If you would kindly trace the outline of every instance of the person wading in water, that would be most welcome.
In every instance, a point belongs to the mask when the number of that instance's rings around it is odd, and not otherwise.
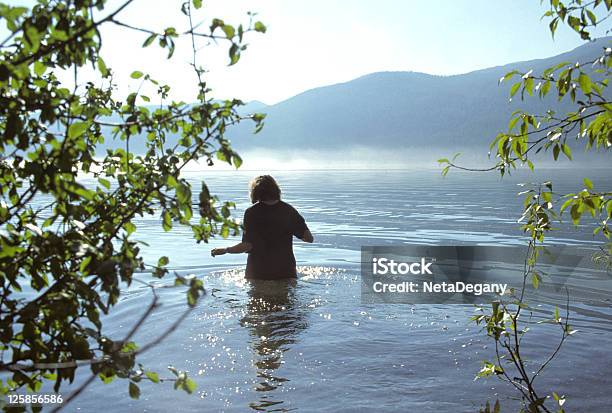
[[[271,175],[262,175],[253,179],[250,184],[250,198],[253,205],[246,209],[244,216],[242,242],[227,248],[215,248],[210,252],[213,257],[229,253],[233,254],[248,253],[245,277],[253,279],[273,279],[296,278],[296,261],[293,253],[292,242],[294,236],[308,243],[313,243],[313,236],[307,226],[304,219],[295,208],[281,200],[281,189]]]

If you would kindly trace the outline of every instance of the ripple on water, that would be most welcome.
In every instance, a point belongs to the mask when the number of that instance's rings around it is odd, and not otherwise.
[[[188,370],[198,383],[198,398],[166,391],[160,392],[144,383],[142,400],[135,402],[117,398],[117,409],[168,410],[172,408],[238,411],[248,408],[261,411],[284,411],[307,408],[319,411],[352,411],[375,407],[381,411],[395,411],[398,405],[413,411],[471,411],[487,398],[497,394],[505,401],[513,392],[496,381],[472,381],[481,361],[492,356],[491,344],[481,332],[467,321],[475,309],[468,305],[361,305],[360,300],[360,279],[354,267],[300,266],[298,280],[272,281],[246,281],[243,267],[212,271],[204,277],[208,293],[194,311],[166,341],[144,356],[146,367],[163,371],[167,364],[174,363],[178,368]],[[588,332],[568,340],[564,358],[552,366],[541,382],[575,394],[577,388],[590,398],[580,399],[597,411],[607,399],[597,388],[586,386],[588,373],[609,385],[611,380],[599,372],[612,366],[602,349],[612,344],[609,335],[595,334],[588,313],[580,321]],[[176,289],[163,289],[160,294],[163,305],[150,321],[156,331],[161,331],[173,321],[184,307],[184,294]],[[537,326],[527,337],[539,346],[530,346],[529,358],[542,359],[554,343],[556,331],[546,326]],[[142,297],[135,293],[121,304],[121,318],[142,309]],[[97,386],[79,402],[83,409],[94,402],[96,392],[109,392],[108,386]],[[570,365],[574,372],[572,381],[561,381]],[[601,353],[602,357],[598,366],[593,366],[591,355]],[[148,338],[146,334],[137,340],[145,343]],[[542,311],[552,311],[552,307],[544,305]],[[342,404],[331,402],[341,397]],[[583,351],[588,343],[590,354]],[[600,310],[610,314],[609,308]]]
[[[187,228],[164,234],[157,216],[138,220],[138,237],[150,245],[142,250],[147,260],[154,263],[160,255],[168,255],[173,269],[203,276],[208,293],[169,338],[142,356],[145,367],[164,372],[169,363],[187,371],[199,383],[196,397],[143,382],[140,401],[126,399],[127,383],[118,379],[109,385],[92,386],[74,405],[85,411],[98,410],[102,399],[112,411],[287,411],[383,411],[454,412],[475,411],[488,398],[501,397],[505,407],[514,392],[494,380],[473,380],[482,360],[491,357],[493,348],[481,332],[467,321],[475,309],[464,305],[364,305],[360,303],[359,250],[362,245],[441,244],[525,245],[515,219],[521,214],[521,202],[516,196],[518,182],[537,180],[531,175],[514,175],[501,182],[495,177],[455,173],[442,180],[437,171],[371,171],[275,172],[286,199],[301,211],[317,239],[314,245],[295,244],[295,254],[300,265],[300,279],[294,282],[245,282],[242,256],[226,256],[209,259],[209,247],[226,246],[227,240],[212,240],[210,245],[195,244]],[[610,334],[611,304],[597,279],[581,279],[575,286],[571,320],[580,331],[566,342],[561,355],[540,379],[539,386],[568,395],[568,411],[608,412],[609,399],[612,339]],[[139,343],[149,342],[171,325],[185,310],[185,292],[174,287],[159,290],[162,303],[136,338]],[[197,187],[203,178],[222,200],[236,201],[238,218],[249,204],[245,187],[253,172],[189,176],[190,182]],[[122,337],[150,301],[149,289],[133,285],[105,324],[115,336]],[[525,339],[531,361],[543,360],[554,347],[559,333],[553,326],[542,324],[534,326]],[[568,245],[594,245],[591,230],[586,226],[577,229],[563,223],[549,240]],[[584,185],[575,170],[542,172],[540,182],[554,177],[556,192],[573,192]],[[553,290],[534,311],[534,320],[551,314],[558,299]],[[609,172],[589,171],[594,184],[609,182]]]

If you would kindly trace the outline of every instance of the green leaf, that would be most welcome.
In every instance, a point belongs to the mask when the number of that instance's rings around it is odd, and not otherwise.
[[[572,160],[572,155],[570,147],[566,144],[564,142],[561,146],[561,149],[565,155],[569,160]]]
[[[175,190],[177,199],[180,205],[185,204],[187,204],[185,203],[191,204],[191,200],[192,196],[190,188],[188,184],[179,183]]]
[[[157,383],[159,383],[159,375],[155,372],[151,371],[147,371],[145,374],[147,378],[149,378],[152,382]]]
[[[562,205],[560,209],[561,213],[562,212],[566,209],[573,203],[573,199],[571,198],[569,199],[567,199]]]
[[[115,377],[114,375],[106,376],[104,374],[100,374],[99,376],[104,384],[108,384],[112,382],[113,381]]]
[[[226,24],[223,27],[222,25],[222,29],[228,39],[232,39],[234,37],[235,31],[234,27],[232,25]]]
[[[172,175],[168,175],[166,179],[166,184],[167,182],[168,187],[172,188],[176,188],[178,186],[178,182],[174,176]]]
[[[162,222],[162,227],[166,232],[172,229],[172,222],[170,214],[167,210],[163,212],[162,217],[163,221]]]
[[[569,26],[577,32],[580,31],[580,19],[577,17],[569,15],[567,22]]]
[[[193,306],[197,303],[198,295],[197,291],[192,289],[189,289],[187,292],[187,298],[188,304],[189,306]]]
[[[109,71],[104,61],[101,57],[98,57],[97,65],[99,70],[103,77],[105,77],[109,75]]]
[[[109,183],[111,182],[106,179],[102,178],[98,178],[98,182],[107,189],[110,189],[111,184]]]
[[[215,32],[214,31],[217,27],[221,27],[225,24],[223,20],[222,19],[214,18],[213,19],[210,28],[211,32]]]
[[[580,210],[580,206],[578,203],[574,203],[570,209],[570,214],[572,218],[574,225],[578,225],[580,222],[582,213]]]
[[[520,119],[520,117],[518,116],[510,120],[509,124],[508,125],[508,131],[511,132],[513,132],[512,131],[516,125],[516,124]]]
[[[189,394],[192,394],[197,388],[197,384],[192,379],[188,378],[187,378],[184,383],[183,389]]]
[[[205,291],[202,280],[198,279],[194,277],[190,279],[190,287],[187,293],[187,298],[189,306],[194,306],[199,298],[201,294],[205,294]]]
[[[34,71],[36,75],[41,76],[44,74],[47,68],[47,66],[43,63],[39,61],[38,61],[34,63]]]
[[[533,93],[534,83],[534,79],[531,77],[529,77],[524,81],[525,85],[525,89],[528,93],[530,95],[534,94]]]
[[[517,70],[513,70],[513,71],[507,73],[502,77],[500,78],[499,82],[501,85],[501,83],[510,79],[515,75],[519,73]]]
[[[240,168],[243,162],[242,158],[238,155],[237,154],[233,154],[232,159],[234,163],[234,165],[236,169]]]
[[[200,9],[202,6],[202,0],[193,0],[193,4],[196,9]]]
[[[256,32],[265,33],[267,29],[267,27],[261,21],[257,21],[254,25],[254,29]]]
[[[153,33],[143,42],[142,47],[145,48],[149,46],[157,37],[157,34],[155,33]]]
[[[240,57],[240,53],[238,45],[234,43],[231,46],[228,53],[230,58],[230,63],[229,65],[231,66],[235,64],[239,61]]]
[[[554,40],[554,37],[558,24],[559,19],[557,18],[553,18],[549,24],[549,29]]]
[[[518,91],[522,84],[522,82],[518,81],[520,82],[515,83],[512,87],[510,91],[510,97],[513,97]]]
[[[137,93],[135,92],[133,92],[129,94],[126,99],[126,103],[130,106],[134,106],[137,95]]]
[[[553,157],[555,161],[557,160],[560,152],[560,147],[559,145],[555,145],[553,148]]]
[[[88,128],[89,124],[86,122],[76,122],[72,124],[71,124],[68,130],[68,138],[70,139],[74,139],[79,137],[84,134],[84,133]]]
[[[535,289],[538,289],[539,287],[539,283],[540,281],[538,273],[534,271],[532,275],[532,284]]]
[[[158,261],[158,265],[159,267],[166,266],[169,262],[169,258],[166,256],[161,256]]]
[[[580,86],[583,92],[583,93],[587,95],[592,93],[592,83],[590,77],[584,73],[580,73],[578,80]]]
[[[175,45],[174,41],[170,38],[168,38],[168,54],[167,58],[170,59],[173,55],[175,51]]]
[[[135,71],[131,73],[130,77],[134,79],[138,79],[143,76],[143,73],[140,71]]]
[[[126,343],[125,343],[121,349],[121,352],[126,353],[131,353],[135,352],[138,348],[137,344],[135,342],[131,341],[130,341]]]
[[[593,184],[591,180],[587,178],[583,178],[583,181],[587,189],[591,190],[592,192],[593,188]]]
[[[542,96],[546,96],[550,90],[551,84],[550,80],[546,80],[548,81],[545,81],[540,90]]]
[[[134,382],[130,381],[129,384],[129,394],[132,399],[139,399],[140,395],[140,390],[139,388]]]
[[[130,235],[136,231],[136,225],[131,222],[127,222],[124,226],[124,228],[127,233],[127,235]]]

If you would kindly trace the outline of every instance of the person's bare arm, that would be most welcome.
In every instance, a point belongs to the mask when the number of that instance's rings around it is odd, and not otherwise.
[[[226,248],[216,248],[211,251],[211,255],[214,257],[218,255],[223,255],[227,253],[234,254],[244,253],[249,252],[252,248],[252,244],[248,242],[242,242]]]
[[[301,239],[305,242],[310,243],[314,242],[314,238],[312,234],[309,229],[306,229]]]

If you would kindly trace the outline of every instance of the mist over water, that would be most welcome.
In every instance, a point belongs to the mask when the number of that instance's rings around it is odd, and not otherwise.
[[[458,153],[457,164],[469,168],[487,168],[495,165],[495,155],[489,156],[488,145],[473,147],[407,147],[395,148],[381,145],[381,147],[369,146],[348,146],[340,150],[333,149],[246,149],[237,151],[244,161],[240,170],[281,171],[304,170],[326,170],[347,169],[370,170],[408,169],[417,170],[428,169],[442,171],[438,160],[442,158],[451,158]],[[575,149],[572,162],[563,158],[555,162],[551,153],[544,153],[533,156],[532,160],[541,168],[551,169],[568,168],[608,168],[609,161],[604,153],[593,151],[586,153]],[[192,162],[185,169],[192,171],[210,171],[211,169],[204,161],[200,163]],[[217,160],[212,170],[235,171],[233,166]],[[521,169],[529,169],[525,166],[516,165]]]

